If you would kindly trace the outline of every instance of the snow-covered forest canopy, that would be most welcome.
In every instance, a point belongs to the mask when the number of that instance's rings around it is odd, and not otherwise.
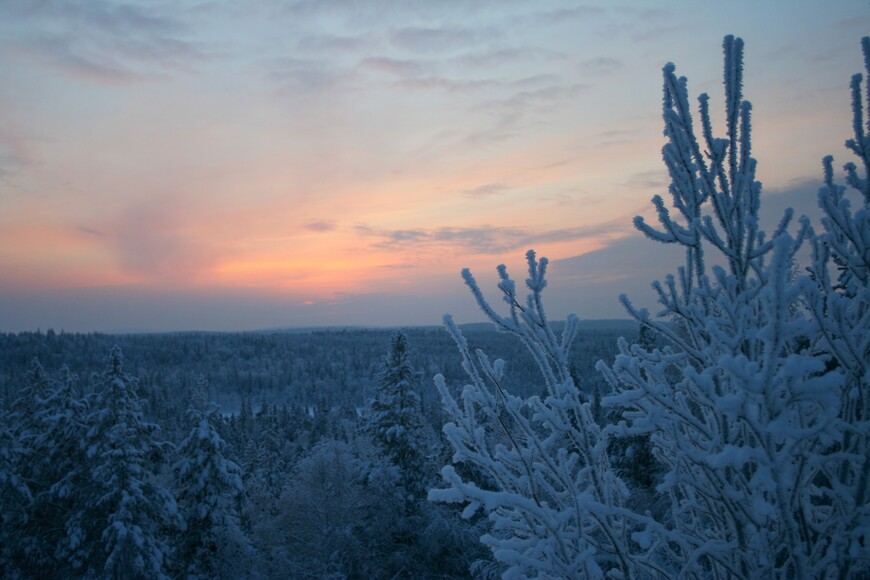
[[[502,265],[498,269],[501,304],[491,303],[468,269],[462,275],[473,296],[495,328],[461,327],[445,316],[445,328],[245,334],[89,335],[43,332],[0,335],[0,577],[221,578],[419,578],[425,577],[658,578],[857,578],[870,576],[870,110],[870,36],[861,40],[867,77],[857,74],[850,81],[853,122],[842,175],[830,156],[820,162],[820,224],[789,212],[767,233],[757,217],[764,197],[752,151],[751,105],[743,96],[743,41],[729,36],[724,39],[724,115],[711,115],[712,99],[703,93],[693,107],[687,82],[670,63],[663,70],[664,161],[670,177],[669,198],[654,197],[658,225],[637,218],[634,225],[654,243],[674,244],[685,250],[685,264],[652,283],[661,310],[651,313],[621,296],[632,323],[550,322],[545,307],[548,261],[528,252],[527,297]]]
[[[481,521],[463,522],[459,508],[430,504],[425,493],[438,482],[438,467],[450,460],[441,432],[444,416],[431,377],[439,371],[458,383],[464,375],[451,337],[437,326],[402,331],[358,329],[248,333],[183,333],[140,335],[79,334],[50,331],[0,335],[0,399],[3,403],[2,460],[2,577],[73,577],[105,570],[110,552],[103,551],[103,533],[111,525],[108,509],[85,516],[108,490],[97,451],[109,434],[108,422],[122,419],[108,411],[117,396],[126,405],[124,424],[131,438],[124,440],[126,461],[145,454],[148,462],[135,464],[139,482],[156,485],[143,500],[156,501],[158,525],[138,519],[128,524],[141,528],[161,564],[143,558],[141,574],[125,569],[120,576],[230,578],[253,577],[464,577],[489,558],[479,541]],[[619,336],[637,337],[637,324],[626,321],[588,321],[577,335],[573,363],[583,384],[603,390],[606,381],[593,368],[596,360],[613,357]],[[463,327],[472,343],[511,360],[510,389],[528,396],[538,392],[535,363],[521,344],[483,324]],[[174,498],[175,509],[167,509],[166,492]],[[123,384],[124,391],[104,391]]]

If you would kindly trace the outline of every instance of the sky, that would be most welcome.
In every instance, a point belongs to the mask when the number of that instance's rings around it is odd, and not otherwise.
[[[746,41],[745,95],[753,104],[753,140],[765,210],[772,216],[789,205],[812,216],[824,154],[849,161],[842,142],[850,136],[849,78],[861,70],[860,37],[870,32],[870,3],[859,1],[776,0],[712,3],[687,0],[654,2],[311,0],[190,1],[0,0],[0,330],[131,331],[230,330],[356,325],[389,326],[436,325],[448,311],[460,322],[482,320],[458,273],[469,266],[495,302],[495,267],[503,262],[518,280],[524,280],[526,249],[550,258],[549,313],[555,320],[573,311],[582,319],[626,318],[616,296],[625,292],[640,306],[654,306],[651,282],[674,270],[680,252],[646,240],[631,226],[634,215],[651,216],[650,197],[668,192],[662,160],[661,69],[670,60],[689,81],[689,94],[710,93],[715,122],[722,121],[722,37],[737,34]]]

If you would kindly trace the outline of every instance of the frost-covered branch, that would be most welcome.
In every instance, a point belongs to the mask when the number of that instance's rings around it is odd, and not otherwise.
[[[821,468],[825,476],[824,500],[838,518],[828,518],[816,529],[830,537],[830,548],[825,555],[835,564],[841,578],[846,578],[857,568],[867,573],[868,558],[857,559],[857,555],[866,551],[866,539],[870,530],[870,418],[870,243],[870,119],[864,120],[865,111],[870,110],[870,37],[863,37],[862,47],[868,82],[863,96],[861,90],[862,74],[853,75],[851,82],[853,136],[844,145],[859,158],[864,175],[852,161],[844,165],[846,186],[834,181],[833,157],[829,156],[823,159],[824,186],[819,190],[819,203],[824,215],[821,221],[823,232],[814,238],[813,259],[808,276],[801,281],[807,305],[817,327],[815,348],[831,357],[829,364],[844,382],[843,395],[836,403],[840,424],[830,440],[832,456]],[[850,197],[849,188],[859,195]]]
[[[492,532],[483,538],[497,560],[506,565],[508,577],[600,577],[606,573],[624,577],[667,575],[653,553],[666,542],[661,535],[665,529],[650,518],[625,510],[626,487],[609,466],[606,437],[593,417],[591,407],[572,379],[568,364],[569,352],[577,331],[577,318],[570,316],[560,337],[551,328],[543,307],[542,293],[546,285],[546,259],[536,260],[534,252],[527,253],[529,277],[526,282],[529,293],[524,302],[517,297],[516,286],[503,266],[499,266],[499,286],[510,313],[500,317],[484,296],[468,270],[462,275],[479,305],[500,330],[515,335],[528,347],[539,367],[547,389],[546,396],[524,399],[507,392],[502,385],[504,365],[500,359],[493,362],[480,350],[473,356],[466,339],[448,315],[444,324],[458,346],[470,382],[455,398],[440,375],[435,379],[449,419],[443,430],[454,448],[453,463],[473,466],[480,477],[464,477],[452,466],[443,467],[442,475],[448,488],[429,491],[431,500],[466,503],[465,516],[484,509],[493,523]]]
[[[621,297],[628,312],[654,340],[635,345],[621,339],[615,362],[597,364],[613,391],[603,401],[615,423],[601,428],[567,369],[567,359],[576,320],[572,317],[561,340],[549,327],[541,299],[547,262],[529,253],[528,297],[522,302],[503,265],[499,267],[499,288],[509,309],[506,317],[496,313],[467,269],[462,275],[479,305],[498,328],[524,341],[538,365],[547,388],[544,397],[518,398],[502,389],[503,364],[471,349],[451,318],[445,322],[459,349],[470,382],[456,398],[441,377],[435,378],[450,420],[444,430],[455,450],[453,462],[473,469],[443,468],[446,489],[430,491],[431,498],[467,504],[466,516],[483,508],[494,525],[484,540],[512,576],[598,576],[738,578],[848,578],[870,574],[866,543],[870,533],[870,368],[870,119],[870,83],[865,104],[860,74],[852,79],[853,136],[845,145],[863,162],[844,165],[846,185],[835,184],[832,158],[824,159],[824,186],[819,195],[824,233],[816,234],[805,217],[792,227],[793,211],[787,210],[769,238],[760,226],[761,188],[752,156],[751,105],[743,99],[743,42],[730,36],[724,39],[725,137],[715,137],[708,95],[699,97],[700,134],[696,134],[685,78],[677,77],[672,63],[664,67],[663,117],[667,142],[661,154],[670,176],[670,207],[658,196],[653,197],[659,228],[636,217],[635,226],[653,241],[683,246],[687,258],[677,272],[652,285],[661,308],[656,318]],[[647,514],[609,464],[608,444],[633,437],[644,440],[664,471],[654,492],[659,508]],[[807,276],[797,276],[795,263],[808,241],[814,257]],[[870,38],[861,42],[870,79]],[[853,208],[847,186],[860,194]]]
[[[755,179],[756,162],[751,157],[751,107],[742,96],[742,41],[729,36],[724,39],[726,138],[714,138],[709,112],[709,97],[701,95],[699,108],[706,151],[702,152],[688,112],[685,79],[676,79],[672,64],[665,67],[665,133],[668,139],[663,155],[672,179],[671,194],[685,224],[674,225],[659,197],[652,199],[666,232],[655,231],[638,219],[638,227],[652,239],[684,245],[688,256],[677,277],[654,284],[662,309],[659,321],[622,299],[630,314],[657,333],[663,346],[652,349],[620,342],[620,353],[612,365],[598,364],[614,391],[603,403],[623,410],[625,433],[650,436],[655,455],[668,468],[659,491],[671,495],[671,528],[683,541],[677,569],[684,575],[743,577],[825,577],[833,569],[844,571],[845,540],[840,539],[848,501],[836,479],[846,463],[857,456],[843,453],[834,444],[859,428],[839,411],[845,394],[843,373],[832,370],[827,352],[812,345],[816,330],[807,315],[804,291],[793,275],[797,252],[813,232],[805,219],[793,235],[788,232],[792,211],[787,212],[769,240],[758,224],[761,186]],[[848,245],[863,233],[843,226],[840,236],[816,252],[821,257]],[[842,195],[828,178],[829,204],[837,204]],[[830,224],[849,222],[841,208]],[[809,308],[818,312],[833,307],[830,300]],[[683,231],[685,235],[662,240],[668,231]],[[703,270],[706,261],[728,265]],[[819,271],[816,278],[824,284],[828,273]],[[842,340],[844,352],[855,347]],[[826,335],[842,335],[832,327]]]

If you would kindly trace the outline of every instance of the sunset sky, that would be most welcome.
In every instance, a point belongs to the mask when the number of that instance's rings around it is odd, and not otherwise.
[[[164,1],[149,2],[0,0],[0,331],[43,330],[91,331],[234,330],[298,326],[438,324],[446,311],[461,321],[481,320],[458,274],[467,265],[492,290],[495,266],[503,262],[522,281],[525,251],[530,248],[551,259],[550,305],[552,317],[625,318],[616,296],[621,292],[651,306],[649,283],[674,267],[674,255],[632,230],[631,217],[649,213],[651,196],[667,191],[661,157],[661,66],[671,60],[688,79],[691,95],[709,91],[717,118],[722,105],[722,37],[730,32],[746,40],[745,94],[753,104],[755,153],[770,215],[789,205],[812,213],[823,155],[835,154],[838,166],[849,160],[842,143],[850,134],[848,79],[863,69],[859,40],[870,31],[870,4],[862,1],[598,2],[537,1]]]

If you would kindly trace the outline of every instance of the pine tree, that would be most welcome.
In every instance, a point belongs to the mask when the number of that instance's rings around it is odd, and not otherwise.
[[[234,578],[250,556],[250,547],[239,525],[239,517],[245,492],[239,466],[225,457],[225,444],[217,429],[220,418],[217,407],[206,400],[206,384],[203,378],[196,388],[187,416],[193,425],[187,438],[179,445],[176,462],[173,467],[177,501],[186,528],[179,538],[176,558],[178,567],[186,578]]]
[[[21,457],[24,453],[16,438],[10,423],[9,414],[0,409],[0,576],[13,578],[22,574],[19,548],[21,539],[20,534],[27,522],[27,509],[32,497],[28,486],[18,472]]]
[[[834,182],[833,157],[823,159],[824,186],[819,193],[819,204],[824,214],[822,221],[823,232],[814,239],[814,254],[808,277],[802,280],[805,296],[817,328],[818,340],[814,347],[833,356],[829,364],[843,377],[845,396],[840,399],[838,419],[842,422],[833,446],[846,461],[830,461],[819,467],[819,482],[824,483],[816,500],[823,505],[830,504],[839,517],[811,521],[812,535],[828,539],[830,559],[840,571],[840,578],[869,574],[870,562],[859,555],[867,552],[870,529],[870,118],[864,118],[870,110],[870,37],[863,37],[862,44],[865,68],[867,75],[862,103],[862,74],[854,75],[851,82],[853,122],[853,138],[846,141],[846,147],[858,157],[861,169],[852,162],[845,164],[846,186]]]
[[[28,456],[25,461],[25,468],[30,469],[31,463],[27,460],[32,452],[35,440],[39,437],[42,430],[43,409],[52,387],[51,379],[38,359],[34,358],[31,362],[25,375],[23,383],[16,397],[12,402],[9,420],[14,434],[22,448],[27,450]],[[30,479],[31,475],[26,473],[25,478]]]
[[[418,375],[411,362],[408,340],[404,332],[398,331],[391,337],[389,349],[383,360],[379,378],[379,385],[375,396],[369,403],[366,429],[378,446],[383,456],[399,470],[401,483],[406,495],[406,505],[409,509],[422,499],[427,482],[426,468],[428,460],[420,407],[420,398],[417,391]]]
[[[70,545],[77,547],[74,562],[78,570],[108,578],[166,578],[169,548],[165,538],[166,530],[177,523],[177,508],[172,494],[158,482],[158,473],[171,446],[159,440],[157,426],[143,421],[135,380],[124,371],[122,351],[116,346],[112,350],[91,405],[86,438],[86,455],[88,459],[88,489],[83,490],[83,499],[66,525],[71,537]]]
[[[430,492],[434,499],[468,503],[467,515],[482,507],[495,525],[484,539],[510,575],[563,576],[798,578],[866,575],[870,468],[870,390],[867,385],[870,340],[868,270],[870,251],[870,123],[865,128],[859,76],[852,83],[855,138],[846,143],[864,162],[863,176],[853,164],[846,165],[847,183],[864,196],[863,207],[853,212],[842,186],[834,185],[830,160],[825,160],[825,187],[820,195],[826,233],[815,238],[806,218],[790,233],[791,209],[768,238],[760,226],[761,185],[757,180],[751,140],[751,105],[743,99],[743,42],[731,36],[724,38],[726,137],[714,137],[707,95],[700,96],[698,130],[690,110],[686,78],[678,78],[671,63],[664,68],[665,163],[670,175],[671,209],[659,195],[652,199],[662,228],[656,229],[636,217],[635,226],[654,241],[679,245],[687,252],[684,267],[654,285],[662,309],[658,319],[621,297],[628,312],[657,338],[644,346],[621,340],[615,363],[598,365],[614,392],[602,402],[622,415],[618,427],[601,429],[567,371],[567,350],[577,323],[571,317],[560,340],[549,327],[541,301],[546,263],[529,252],[528,300],[519,302],[513,281],[501,265],[499,288],[511,311],[503,318],[488,304],[468,271],[462,273],[481,309],[502,330],[520,337],[537,360],[548,389],[544,398],[519,399],[502,388],[503,364],[478,351],[476,358],[451,320],[445,320],[459,347],[470,382],[457,402],[440,376],[435,378],[451,421],[444,429],[456,451],[453,459],[470,462],[484,472],[491,485],[486,488],[462,479],[450,465],[441,470],[449,488]],[[670,502],[668,513],[640,513],[641,506],[626,502],[628,490],[606,461],[607,441],[614,435],[649,437],[653,454],[665,470],[659,490]],[[806,240],[814,241],[816,256],[808,280],[796,280],[794,263]],[[864,39],[865,63],[870,74],[870,40]]]
[[[671,177],[672,215],[660,197],[653,198],[662,230],[656,230],[637,217],[635,226],[654,241],[682,245],[686,251],[685,267],[654,286],[669,321],[654,320],[622,297],[629,314],[655,331],[666,347],[649,349],[623,342],[613,367],[600,366],[616,392],[610,403],[625,406],[625,430],[630,434],[651,434],[655,455],[667,470],[660,490],[671,494],[674,532],[680,540],[676,556],[681,574],[721,574],[737,577],[821,577],[829,565],[827,539],[810,531],[813,523],[831,517],[818,492],[820,470],[832,460],[830,438],[836,431],[838,401],[842,393],[842,378],[826,369],[826,354],[808,350],[803,339],[814,331],[802,312],[800,290],[793,277],[794,256],[811,233],[805,221],[793,237],[786,231],[793,213],[789,209],[769,240],[759,225],[761,184],[756,180],[756,162],[751,156],[751,107],[742,95],[743,41],[725,37],[726,138],[714,138],[706,94],[699,97],[701,133],[696,134],[689,106],[686,80],[675,76],[673,64],[665,67],[664,121],[668,142],[662,152]]]
[[[37,538],[37,543],[42,546],[42,554],[32,556],[34,565],[47,574],[51,571],[56,571],[51,575],[66,576],[75,573],[69,564],[71,556],[76,549],[63,524],[69,519],[81,499],[80,491],[87,488],[88,475],[86,471],[87,460],[82,442],[87,432],[86,421],[88,409],[86,401],[81,398],[76,390],[77,378],[64,366],[59,380],[55,381],[42,405],[38,418],[43,429],[34,441],[34,463],[38,466],[40,481],[30,512],[28,535]]]
[[[454,449],[453,462],[461,466],[447,465],[440,471],[448,487],[429,491],[432,500],[467,504],[463,516],[470,517],[481,509],[488,515],[492,528],[480,539],[506,569],[507,577],[601,577],[605,574],[626,576],[663,573],[659,563],[648,555],[651,545],[634,553],[629,534],[657,524],[647,517],[632,514],[622,506],[627,496],[625,486],[609,466],[606,435],[593,417],[592,404],[574,383],[569,367],[569,354],[578,329],[577,317],[570,315],[560,337],[552,329],[542,302],[548,261],[528,251],[527,299],[518,298],[516,284],[503,265],[498,267],[500,290],[509,310],[506,316],[499,315],[485,298],[469,270],[463,270],[463,277],[479,306],[500,331],[516,336],[530,350],[545,383],[545,396],[522,398],[504,389],[505,361],[492,360],[480,349],[473,356],[469,344],[449,315],[444,323],[457,344],[469,382],[456,398],[441,375],[435,377],[448,419],[443,430]],[[472,478],[456,468],[467,466]]]
[[[50,534],[57,528],[56,519],[45,513],[45,497],[54,482],[55,467],[47,456],[48,449],[45,443],[46,431],[53,420],[53,411],[50,399],[56,384],[49,376],[38,359],[34,358],[29,365],[22,384],[12,404],[9,416],[10,442],[14,442],[14,452],[8,456],[14,463],[12,472],[20,485],[25,485],[19,491],[18,495],[26,489],[28,498],[26,503],[10,507],[19,525],[10,535],[5,547],[7,553],[13,554],[18,566],[26,573],[48,566],[49,571],[54,561],[53,545]]]

